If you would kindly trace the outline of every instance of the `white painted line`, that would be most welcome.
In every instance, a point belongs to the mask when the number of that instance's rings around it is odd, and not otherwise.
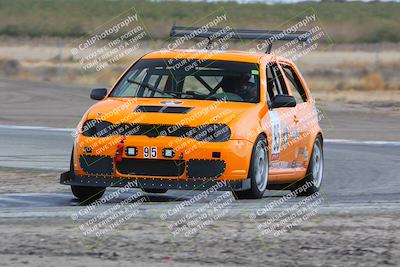
[[[400,146],[400,141],[362,141],[356,140],[338,139],[324,139],[324,143],[341,144],[361,145],[385,145]]]
[[[27,126],[9,125],[0,125],[0,129],[9,129],[26,130],[30,130],[49,131],[53,131],[66,132],[70,132],[75,131],[75,128],[57,128],[53,127],[35,126]]]
[[[324,139],[324,143],[337,144],[341,144],[362,145],[387,145],[400,146],[400,141],[375,141],[371,140],[363,141],[358,140],[340,139]],[[0,125],[0,129],[6,129],[27,130],[49,131],[67,132],[71,132],[75,131],[75,128],[62,128],[35,126],[27,126],[7,125]]]

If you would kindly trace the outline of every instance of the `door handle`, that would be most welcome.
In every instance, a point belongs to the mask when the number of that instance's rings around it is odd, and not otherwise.
[[[293,120],[296,124],[297,122],[298,124],[299,120],[296,115],[294,115]]]

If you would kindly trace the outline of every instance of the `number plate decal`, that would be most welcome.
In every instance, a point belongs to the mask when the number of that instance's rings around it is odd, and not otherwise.
[[[147,146],[146,146],[144,147],[143,148],[143,157],[146,158],[157,158],[157,147],[151,147],[151,148]]]
[[[149,151],[149,147],[145,146],[144,148],[143,146],[143,157],[145,158],[149,158],[150,154]]]
[[[157,147],[152,147],[151,150],[151,158],[157,158]]]

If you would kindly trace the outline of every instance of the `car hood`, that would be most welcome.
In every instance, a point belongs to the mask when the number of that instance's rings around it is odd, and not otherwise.
[[[256,108],[257,104],[249,103],[227,102],[220,100],[216,101],[202,100],[179,99],[161,98],[151,98],[146,99],[142,98],[108,98],[93,105],[87,112],[84,120],[92,119],[103,120],[113,123],[133,123],[179,125],[196,126],[204,124],[215,123],[222,123],[230,125],[239,119],[245,112]]]

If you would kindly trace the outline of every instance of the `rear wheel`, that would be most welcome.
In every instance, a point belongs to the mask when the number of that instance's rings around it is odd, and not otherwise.
[[[143,191],[147,193],[165,193],[169,190],[167,189],[148,189],[142,188],[142,192]]]
[[[244,191],[235,191],[233,192],[236,199],[255,199],[262,198],[267,186],[268,180],[269,164],[266,138],[261,135],[257,139],[253,148],[251,159],[249,174],[249,178],[251,179],[251,189]]]
[[[313,150],[311,155],[309,165],[307,170],[306,175],[303,179],[295,183],[294,187],[290,190],[293,192],[297,192],[298,195],[303,196],[308,196],[313,194],[319,191],[322,182],[323,176],[324,162],[322,142],[321,138],[317,137],[315,141],[313,146]]]
[[[71,190],[74,196],[80,200],[81,201],[93,201],[98,199],[102,197],[104,193],[106,188],[104,187],[97,187],[79,186],[71,185]],[[71,153],[70,168],[70,173],[71,175],[75,175],[74,171],[74,167],[73,158],[74,149],[73,148]]]

